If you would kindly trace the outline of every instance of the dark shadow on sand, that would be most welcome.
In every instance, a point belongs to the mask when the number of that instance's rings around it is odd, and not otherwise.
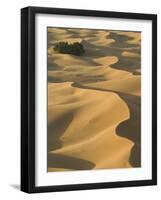
[[[63,146],[62,142],[60,138],[68,127],[71,122],[72,122],[73,118],[73,113],[71,112],[65,114],[52,122],[51,121],[48,125],[48,130],[47,145],[48,149],[47,160],[47,167],[50,168],[62,168],[62,171],[64,167],[64,169],[81,170],[86,170],[94,168],[95,164],[89,161],[73,157],[59,154],[54,153],[50,153],[50,151],[53,151],[62,147]]]
[[[48,71],[60,71],[61,69],[61,67],[55,63],[49,62],[48,61],[47,66]]]
[[[67,156],[59,154],[57,154],[51,153],[53,154],[48,154],[48,162],[50,163],[48,167],[53,168],[58,168],[76,170],[88,170],[94,168],[95,164],[89,161],[81,159],[75,157]]]
[[[129,44],[128,41],[133,40],[133,37],[128,36],[115,33],[116,32],[110,32],[110,33],[107,37],[108,40],[110,38],[115,40],[114,44],[113,42],[112,45],[113,47],[122,48],[130,48],[139,46],[136,44]]]

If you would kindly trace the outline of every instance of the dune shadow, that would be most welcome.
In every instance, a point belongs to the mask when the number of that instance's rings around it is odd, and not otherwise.
[[[72,121],[73,119],[73,115],[72,113],[68,113],[61,116],[57,119],[53,121],[48,124],[48,135],[47,140],[48,146],[47,144],[48,148],[48,152],[50,151],[54,151],[54,150],[62,147],[62,143],[60,139],[60,138],[68,127]]]
[[[87,160],[80,159],[75,157],[68,156],[59,154],[51,153],[52,154],[48,154],[48,161],[50,164],[49,163],[48,168],[58,168],[76,170],[88,170],[94,168],[95,164]]]
[[[119,59],[120,60],[116,63],[111,65],[112,68],[122,70],[128,71],[134,73],[132,74],[136,73],[136,70],[140,68],[140,59],[138,58],[133,59],[135,58],[129,58],[122,56],[120,56]]]
[[[94,168],[95,164],[89,161],[82,159],[65,155],[58,154],[54,153],[50,153],[50,151],[55,151],[53,150],[59,149],[63,146],[62,142],[60,138],[73,120],[73,113],[71,112],[65,114],[52,122],[51,121],[48,125],[47,144],[47,153],[48,151],[47,158],[47,168],[60,168],[76,170],[86,170]]]
[[[116,92],[124,101],[128,106],[130,113],[130,117],[129,119],[124,121],[117,126],[116,131],[116,132],[119,136],[127,138],[134,142],[134,145],[132,149],[131,148],[131,153],[129,161],[133,167],[141,167],[141,98],[137,96],[131,95],[127,95],[117,92]]]
[[[95,81],[96,82],[102,81],[106,81],[108,79],[106,78],[102,75],[97,75],[89,77],[87,73],[87,75],[76,74],[76,75],[72,77],[72,75],[70,78],[70,75],[65,77],[66,78],[61,77],[57,78],[59,77],[49,76],[48,77],[48,83],[59,83],[70,82],[85,83],[91,83]]]
[[[110,32],[110,33],[107,37],[107,39],[111,39],[110,38],[115,40],[115,42],[111,44],[111,46],[119,48],[130,48],[140,46],[137,44],[131,44],[127,43],[128,41],[133,40],[133,37],[132,37],[125,35],[121,35],[114,32]]]
[[[127,94],[119,92],[112,90],[104,89],[100,89],[93,87],[84,86],[76,83],[73,83],[72,86],[75,87],[83,89],[90,89],[107,92],[112,92],[118,94],[122,100],[126,103],[129,109],[130,114],[130,118],[129,119],[122,122],[116,127],[116,134],[122,137],[128,138],[130,140],[134,142],[134,146],[132,147],[129,160],[130,164],[134,167],[141,167],[141,102],[141,97]]]
[[[61,79],[61,78],[50,76],[48,74],[48,83],[59,83],[66,82]]]
[[[53,62],[49,62],[48,61],[47,66],[48,71],[54,71],[61,70],[61,67],[55,63]]]

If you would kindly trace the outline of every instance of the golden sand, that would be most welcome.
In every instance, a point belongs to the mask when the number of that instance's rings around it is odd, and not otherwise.
[[[137,32],[111,31],[101,30],[48,28],[48,33],[48,164],[48,172],[60,171],[119,168],[140,167],[141,163],[140,158],[140,134],[140,106],[141,84],[140,57],[140,40],[141,34]],[[60,41],[74,42],[77,41],[82,43],[86,51],[83,56],[76,56],[54,52],[53,47],[55,43]]]

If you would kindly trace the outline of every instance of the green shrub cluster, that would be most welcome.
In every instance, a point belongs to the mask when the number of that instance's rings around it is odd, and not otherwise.
[[[75,43],[70,44],[67,42],[61,42],[57,43],[54,47],[54,50],[60,53],[66,54],[70,54],[80,56],[84,54],[85,52],[84,48],[82,44],[78,42],[73,42]]]

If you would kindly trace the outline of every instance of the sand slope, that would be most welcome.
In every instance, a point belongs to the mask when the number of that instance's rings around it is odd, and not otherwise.
[[[48,31],[48,164],[48,172],[59,171],[98,169],[139,167],[141,164],[141,153],[140,146],[141,142],[140,121],[141,70],[140,69],[140,42],[141,38],[140,33],[136,32],[113,31],[80,29],[72,29],[50,28]],[[79,41],[84,45],[86,52],[84,56],[76,56],[54,52],[53,48],[54,44],[59,41],[66,41],[70,42]]]

